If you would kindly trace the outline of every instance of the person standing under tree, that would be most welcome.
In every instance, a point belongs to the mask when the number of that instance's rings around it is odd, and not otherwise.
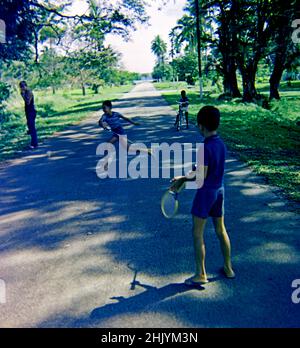
[[[27,121],[28,133],[31,137],[31,140],[30,149],[34,149],[38,147],[38,141],[36,127],[35,128],[36,111],[34,103],[34,96],[32,92],[28,87],[26,81],[22,81],[19,83],[20,91],[20,92],[25,104],[25,112]]]

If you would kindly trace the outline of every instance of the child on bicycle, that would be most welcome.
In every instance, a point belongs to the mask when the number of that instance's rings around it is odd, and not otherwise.
[[[185,113],[186,125],[187,130],[188,128],[188,112],[189,100],[186,94],[186,92],[187,91],[183,90],[181,92],[181,97],[179,101],[179,111],[176,117],[176,120],[174,126],[177,127],[177,131],[179,128],[179,121],[180,113],[183,112]]]

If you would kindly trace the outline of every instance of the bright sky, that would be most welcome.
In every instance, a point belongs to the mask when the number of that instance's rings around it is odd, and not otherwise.
[[[175,26],[177,21],[183,15],[183,8],[187,0],[170,0],[169,3],[160,10],[158,10],[158,2],[152,1],[153,5],[147,11],[150,18],[150,24],[148,27],[139,25],[138,30],[132,33],[130,42],[126,42],[121,38],[110,35],[107,39],[107,43],[111,44],[115,48],[122,53],[122,61],[126,70],[143,73],[152,72],[155,61],[155,57],[151,51],[151,42],[155,36],[159,34],[169,45],[168,35],[171,29]]]
[[[151,42],[155,36],[159,34],[169,45],[168,35],[171,29],[175,26],[178,19],[182,16],[184,7],[186,3],[186,0],[169,0],[168,4],[164,6],[160,11],[158,9],[159,5],[159,1],[152,0],[148,0],[152,5],[146,10],[150,18],[149,26],[143,25],[139,25],[137,31],[132,32],[130,42],[125,42],[123,38],[111,35],[108,36],[106,42],[119,51],[122,55],[122,63],[125,69],[136,72],[145,73],[151,72],[155,63],[155,58],[151,51]]]

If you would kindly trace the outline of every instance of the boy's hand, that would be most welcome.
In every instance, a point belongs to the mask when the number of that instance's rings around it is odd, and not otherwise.
[[[102,122],[102,126],[105,130],[106,129],[108,128],[108,124],[106,122]]]
[[[180,188],[185,182],[186,181],[186,177],[184,176],[179,176],[172,179],[172,184],[170,188],[171,191],[177,192]]]

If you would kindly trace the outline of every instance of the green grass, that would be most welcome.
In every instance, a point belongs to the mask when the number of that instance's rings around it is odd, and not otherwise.
[[[241,159],[247,163],[259,174],[263,175],[268,182],[279,187],[288,198],[300,202],[300,175],[299,136],[300,126],[296,124],[300,119],[299,115],[300,103],[300,92],[297,84],[292,90],[283,88],[281,101],[272,102],[270,111],[253,104],[246,104],[238,100],[228,102],[218,101],[214,95],[206,96],[200,104],[198,95],[196,91],[189,91],[188,95],[190,99],[190,115],[194,122],[196,121],[196,115],[200,107],[208,104],[217,106],[220,110],[222,115],[221,125],[219,131],[221,135],[226,142],[230,150],[235,151]],[[171,106],[177,109],[176,101],[179,99],[180,86],[177,93],[173,91],[163,93],[163,95]]]
[[[162,82],[154,83],[156,89],[161,90],[159,91],[170,90],[170,91],[173,90],[189,89],[192,87],[193,90],[194,88],[194,86],[188,86],[186,82],[171,82],[165,81],[167,82]]]
[[[109,99],[113,100],[117,99],[124,93],[132,89],[133,85],[127,85],[118,87],[108,87],[101,90],[99,94],[94,94],[91,90],[87,90],[86,96],[82,96],[81,90],[58,90],[54,96],[51,91],[35,91],[35,101],[37,112],[37,118],[36,123],[38,132],[38,136],[40,141],[50,136],[55,132],[60,131],[69,125],[76,124],[101,108],[101,104],[104,99]],[[16,152],[25,148],[29,143],[29,137],[26,133],[26,120],[24,112],[24,103],[20,96],[15,94],[8,100],[6,121],[0,122],[0,161],[6,159],[13,157]]]

